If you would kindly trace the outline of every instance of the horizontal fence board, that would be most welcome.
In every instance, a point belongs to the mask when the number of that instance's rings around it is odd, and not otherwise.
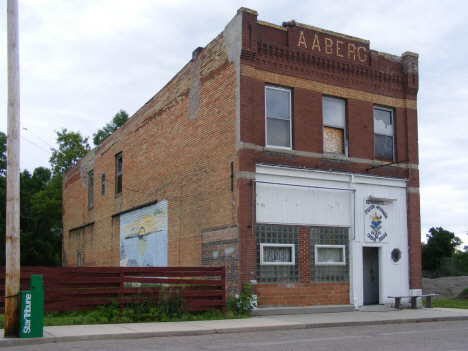
[[[107,304],[112,300],[118,301],[121,306],[147,299],[157,303],[160,293],[169,294],[173,297],[180,293],[183,299],[183,304],[187,311],[204,311],[217,308],[224,312],[225,290],[225,267],[220,267],[21,267],[20,289],[24,291],[30,288],[29,280],[32,274],[39,274],[43,276],[44,286],[44,312],[54,312],[93,309],[97,306]],[[5,293],[5,267],[0,267],[0,313],[4,313]],[[145,286],[145,284],[156,284],[156,286]]]
[[[220,285],[222,280],[209,280],[177,279],[173,279],[167,278],[169,279],[153,278],[146,278],[142,279],[137,277],[124,277],[124,283],[139,282],[150,284],[160,284],[193,285]]]

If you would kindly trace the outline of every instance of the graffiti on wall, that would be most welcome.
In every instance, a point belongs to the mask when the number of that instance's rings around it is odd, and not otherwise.
[[[120,266],[127,267],[166,267],[168,258],[168,229],[167,200],[120,215]]]

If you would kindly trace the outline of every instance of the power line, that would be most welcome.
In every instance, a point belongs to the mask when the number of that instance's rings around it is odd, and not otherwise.
[[[53,154],[48,150],[44,149],[36,144],[27,139],[22,136],[21,137],[21,138],[32,144],[37,147],[44,151],[48,152],[49,154]]]
[[[31,131],[27,128],[20,122],[21,127],[22,125],[22,129],[23,129],[34,135],[36,137],[42,141],[46,144],[53,149],[56,149],[46,141]]]
[[[152,195],[156,195],[155,194],[154,192],[147,192],[139,190],[129,188],[122,186],[122,189],[128,190],[134,192],[146,194]],[[115,185],[115,183],[109,180],[106,181],[110,183],[114,185]]]

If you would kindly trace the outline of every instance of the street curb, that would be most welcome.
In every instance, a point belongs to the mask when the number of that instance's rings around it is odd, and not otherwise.
[[[320,323],[312,323],[306,324],[306,329],[319,328],[339,327],[356,326],[378,325],[393,324],[416,323],[436,322],[449,321],[468,320],[468,315],[466,316],[458,316],[440,317],[418,318],[404,319],[382,320],[364,321],[342,322]]]
[[[202,335],[236,333],[277,331],[285,330],[323,328],[374,325],[393,324],[416,323],[451,321],[468,320],[468,315],[466,316],[455,316],[407,319],[385,320],[362,321],[346,322],[316,323],[302,323],[286,325],[250,327],[209,329],[182,331],[139,332],[124,333],[118,334],[105,334],[89,335],[71,336],[36,338],[27,339],[13,338],[6,338],[0,339],[0,348],[5,347],[24,346],[50,344],[71,342],[88,341],[128,339],[135,339],[157,337],[192,336]]]

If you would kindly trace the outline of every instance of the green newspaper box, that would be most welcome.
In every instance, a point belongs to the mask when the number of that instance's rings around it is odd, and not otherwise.
[[[21,291],[20,312],[20,338],[28,338],[43,337],[43,326],[44,304],[44,296],[42,275],[31,275],[30,280],[30,291]]]

